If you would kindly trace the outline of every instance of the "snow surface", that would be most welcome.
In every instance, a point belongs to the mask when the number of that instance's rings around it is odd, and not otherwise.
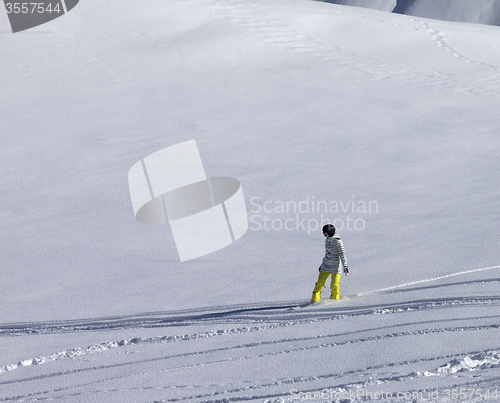
[[[11,34],[5,12],[0,14],[1,100],[0,297],[0,401],[138,402],[151,401],[300,401],[314,396],[316,401],[356,401],[383,396],[383,401],[451,401],[453,390],[467,389],[466,401],[495,401],[499,375],[499,220],[500,36],[498,27],[447,22],[306,0],[182,0],[137,2],[112,0],[102,3],[82,2],[67,15],[32,30]],[[134,219],[127,183],[127,170],[143,157],[162,148],[195,138],[208,176],[232,176],[241,182],[251,220],[249,232],[233,245],[199,259],[180,264],[169,227],[142,225]],[[323,254],[323,236],[317,229],[304,227],[322,220],[312,202],[325,201],[339,209],[323,216],[336,221],[348,255],[351,276],[341,277],[341,301],[291,310],[309,299]],[[308,206],[299,213],[281,211],[286,202]],[[289,230],[276,228],[287,219],[299,221]],[[313,393],[328,389],[325,399]]]

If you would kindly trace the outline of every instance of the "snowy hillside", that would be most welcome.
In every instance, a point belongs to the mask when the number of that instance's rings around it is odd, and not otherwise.
[[[499,239],[500,155],[498,99],[500,95],[500,34],[496,26],[456,23],[307,0],[184,0],[136,2],[111,0],[105,3],[81,2],[71,13],[38,27],[12,35],[5,12],[0,14],[0,121],[3,127],[0,136],[0,271],[0,401],[58,400],[76,402],[203,401],[296,401],[321,390],[328,390],[322,401],[368,400],[384,392],[384,401],[448,401],[465,389],[463,401],[490,401],[498,396],[500,243]],[[126,176],[132,165],[156,151],[195,138],[207,175],[234,178],[241,182],[249,218],[249,231],[232,245],[211,254],[181,264],[169,226],[145,225],[135,220]],[[347,252],[351,275],[341,277],[341,301],[294,309],[309,300],[324,252],[324,238],[319,229],[324,219],[335,222]]]
[[[398,13],[427,18],[437,19],[449,21],[464,22],[496,25],[500,25],[500,0],[396,0],[318,0],[331,3],[359,7],[364,7],[378,10]]]
[[[398,5],[398,0],[325,0],[325,2],[356,7],[361,7],[384,11],[392,12]],[[398,7],[403,7],[400,3]]]

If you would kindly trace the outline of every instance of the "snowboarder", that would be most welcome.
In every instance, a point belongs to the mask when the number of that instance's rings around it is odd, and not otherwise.
[[[326,252],[321,265],[319,268],[319,275],[313,291],[311,302],[316,302],[320,300],[321,291],[327,279],[331,274],[331,294],[330,299],[340,299],[339,287],[339,283],[341,275],[341,267],[343,266],[344,270],[343,270],[346,275],[349,273],[348,269],[346,256],[342,240],[340,239],[333,224],[326,224],[322,230],[325,237],[325,248]]]

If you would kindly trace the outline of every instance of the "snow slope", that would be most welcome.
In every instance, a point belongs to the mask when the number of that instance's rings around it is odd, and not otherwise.
[[[440,19],[450,21],[456,21],[496,25],[500,25],[500,1],[496,0],[476,0],[472,2],[465,0],[442,0],[438,1],[432,0],[417,0],[409,7],[406,13],[410,15]]]
[[[0,13],[1,162],[0,235],[1,242],[0,401],[62,400],[80,402],[281,400],[326,388],[338,392],[392,392],[397,402],[396,392],[431,394],[462,387],[474,390],[467,400],[483,401],[482,392],[498,387],[498,275],[499,119],[497,103],[500,92],[500,39],[497,27],[446,22],[304,0],[151,1],[146,4],[112,1],[97,5],[83,2],[69,14],[37,28],[12,35],[5,15]],[[180,264],[169,228],[143,225],[134,220],[127,184],[127,170],[143,157],[162,148],[195,138],[208,175],[236,177],[242,184],[251,221],[248,233],[233,245],[202,258]],[[325,219],[336,220],[348,254],[351,275],[341,280],[344,301],[296,310],[288,309],[309,299],[323,253],[323,237],[314,227],[322,218],[312,207],[313,199],[339,208],[323,214]],[[308,207],[297,213],[279,209],[287,201]],[[278,226],[289,219],[294,223],[291,231]]]
[[[364,7],[384,11],[393,12],[415,16],[450,21],[475,23],[495,25],[500,25],[500,0],[476,0],[472,1],[468,0],[318,0],[331,3],[359,7]]]
[[[398,0],[325,0],[326,2],[334,4],[338,4],[356,7],[361,7],[384,11],[392,12],[398,5]]]

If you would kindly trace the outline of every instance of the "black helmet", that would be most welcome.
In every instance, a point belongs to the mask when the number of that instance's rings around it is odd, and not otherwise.
[[[326,224],[328,225],[323,226],[322,232],[328,236],[331,237],[335,235],[336,230],[334,226],[335,225],[330,224]]]

